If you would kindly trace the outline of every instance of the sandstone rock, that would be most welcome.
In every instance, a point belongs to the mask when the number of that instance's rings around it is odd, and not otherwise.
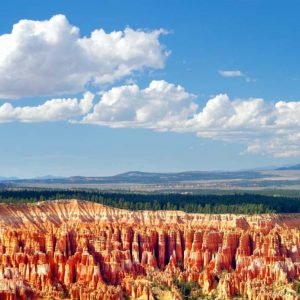
[[[172,211],[138,211],[134,212],[106,207],[99,204],[76,200],[64,201],[58,201],[16,205],[0,204],[0,299],[25,299],[47,297],[78,299],[94,299],[117,300],[127,296],[131,299],[154,299],[153,285],[158,284],[166,286],[168,295],[174,299],[182,299],[179,289],[174,282],[174,278],[183,281],[194,281],[200,285],[204,293],[213,293],[220,299],[228,299],[238,296],[247,299],[299,299],[294,282],[300,279],[300,215],[263,215],[251,216],[190,214]]]

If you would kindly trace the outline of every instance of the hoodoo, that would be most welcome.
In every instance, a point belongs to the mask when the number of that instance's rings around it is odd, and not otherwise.
[[[183,299],[182,286],[189,284],[190,292],[195,294],[195,299],[203,299],[204,295],[221,299],[239,298],[252,300],[257,299],[265,300],[272,299],[285,300],[300,299],[296,292],[300,275],[300,214],[236,215],[217,215],[191,214],[175,211],[130,211],[117,209],[86,201],[70,200],[62,200],[28,204],[0,204],[0,299],[61,299],[65,298],[90,300],[95,299],[111,300],[128,299]]]

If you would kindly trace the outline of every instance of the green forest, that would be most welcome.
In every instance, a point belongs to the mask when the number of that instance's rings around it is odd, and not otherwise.
[[[0,203],[32,203],[45,200],[49,201],[59,199],[75,199],[91,201],[118,208],[133,210],[179,210],[191,213],[222,214],[225,213],[248,214],[275,213],[296,213],[300,212],[300,199],[296,197],[292,197],[265,195],[251,193],[217,194],[195,194],[165,193],[112,192],[95,190],[76,190],[32,189],[4,189],[0,191]]]

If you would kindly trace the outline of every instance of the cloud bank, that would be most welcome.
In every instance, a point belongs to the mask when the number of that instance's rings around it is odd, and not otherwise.
[[[162,81],[153,80],[148,87],[142,89],[136,84],[114,87],[104,92],[99,97],[87,91],[81,100],[76,98],[63,98],[51,99],[38,106],[14,106],[9,103],[5,103],[0,106],[0,123],[7,122],[35,122],[68,121],[74,123],[99,125],[114,128],[145,128],[160,131],[171,131],[181,133],[193,133],[202,138],[217,140],[233,143],[237,143],[245,146],[245,153],[262,154],[268,154],[277,157],[300,156],[300,102],[292,101],[280,101],[273,103],[269,103],[260,98],[240,99],[231,100],[227,94],[220,94],[208,100],[201,110],[196,102],[196,96],[186,91],[182,86]],[[94,105],[93,98],[97,98]]]
[[[0,35],[0,98],[16,98],[42,96],[51,96],[84,91],[87,84],[99,84],[112,83],[124,77],[146,68],[159,69],[164,67],[164,63],[168,53],[158,39],[165,31],[157,30],[148,32],[127,28],[123,31],[114,31],[108,34],[102,29],[94,30],[89,37],[81,37],[79,28],[72,26],[64,15],[57,15],[48,20],[42,21],[22,20],[13,26],[11,33]]]
[[[177,126],[180,128],[184,122],[193,116],[196,112],[197,108],[197,104],[193,102],[194,95],[185,91],[182,86],[169,83],[162,80],[160,81],[152,81],[146,89],[140,89],[136,84],[117,87],[115,87],[103,94],[100,101],[95,105],[93,111],[83,118],[83,123],[95,124],[113,127],[132,127],[149,128],[159,130],[174,130]]]
[[[73,123],[90,124],[111,127],[146,128],[159,131],[187,132],[195,134],[200,137],[245,145],[245,153],[269,154],[277,157],[300,156],[300,101],[279,101],[271,104],[263,99],[230,99],[227,94],[220,94],[208,100],[201,109],[196,101],[196,96],[186,91],[184,87],[161,80],[153,80],[146,88],[140,88],[136,83],[112,87],[96,96],[86,90],[109,83],[114,83],[119,80],[125,78],[129,81],[131,75],[146,68],[155,69],[163,68],[168,52],[159,40],[163,30],[145,31],[127,28],[123,31],[114,31],[108,34],[102,29],[96,29],[88,36],[81,36],[78,28],[70,24],[64,15],[57,15],[45,21],[22,20],[13,26],[11,33],[0,35],[0,98],[7,99],[43,96],[49,95],[50,100],[36,106],[17,106],[7,103],[0,105],[0,123],[9,122],[41,122],[68,121]],[[224,77],[243,77],[249,82],[254,81],[239,70],[220,70],[219,74]],[[65,94],[72,94],[84,92],[82,99],[61,97]],[[93,98],[97,98],[94,105]]]
[[[230,142],[246,145],[245,153],[262,154],[270,154],[277,157],[300,156],[300,102],[290,102],[280,101],[273,103],[269,103],[261,99],[256,99],[230,100],[226,94],[220,94],[208,101],[202,111],[196,114],[192,119],[187,122],[187,128],[192,128],[192,131],[201,137]]]
[[[89,112],[93,105],[94,96],[91,92],[86,92],[81,100],[74,98],[69,98],[55,99],[49,100],[42,104],[37,106],[33,106],[15,107],[9,103],[5,103],[0,106],[0,123],[15,122],[25,122],[23,123],[42,122],[67,121],[79,116],[83,116]]]
[[[178,132],[187,132],[194,133],[200,137],[245,145],[245,153],[262,154],[270,154],[277,157],[300,156],[300,102],[291,102],[279,101],[275,103],[269,103],[262,99],[242,99],[232,100],[225,94],[218,95],[209,100],[200,111],[193,94],[189,93],[182,87],[162,81],[152,81],[148,88],[142,89],[135,85],[116,87],[104,93],[99,101],[94,107],[92,111],[83,118],[83,123],[95,124],[112,127],[149,128],[162,131],[166,130]]]

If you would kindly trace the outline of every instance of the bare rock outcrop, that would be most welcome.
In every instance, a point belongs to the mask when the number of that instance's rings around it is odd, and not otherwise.
[[[204,294],[213,295],[218,299],[240,298],[253,300],[286,299],[300,299],[296,292],[296,283],[300,278],[300,214],[274,215],[215,215],[191,214],[175,211],[130,211],[117,209],[90,202],[73,200],[61,200],[57,201],[15,205],[0,204],[0,299],[36,299],[63,298],[88,300],[97,299],[109,300],[130,299],[155,299],[154,286],[158,285],[166,287],[170,299],[183,299],[177,283],[194,282]]]

